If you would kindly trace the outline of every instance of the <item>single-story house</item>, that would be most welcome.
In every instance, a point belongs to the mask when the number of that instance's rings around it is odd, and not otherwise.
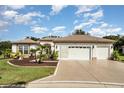
[[[38,42],[40,42],[40,44],[45,45],[45,44],[50,45],[52,50],[58,51],[59,55],[58,59],[67,60],[90,60],[99,59],[97,60],[105,59],[109,59],[111,57],[113,50],[113,42],[114,42],[113,40],[105,39],[101,38],[88,35],[72,35],[68,36],[59,38],[49,39],[42,39]],[[23,51],[24,51],[28,48],[22,47],[24,48],[19,48],[19,46],[18,42],[14,43],[13,43],[12,48],[13,52],[16,52],[16,49],[23,49]],[[34,44],[29,44],[29,46],[33,45],[38,46],[38,43],[35,42],[35,44],[33,43]],[[27,42],[23,43],[26,44],[26,43]],[[23,44],[22,46],[24,46]],[[26,52],[22,52],[24,53]]]

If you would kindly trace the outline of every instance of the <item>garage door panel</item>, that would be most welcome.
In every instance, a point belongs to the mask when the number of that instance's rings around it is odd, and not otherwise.
[[[71,59],[76,59],[85,60],[89,60],[90,58],[90,48],[69,48],[68,51],[69,49],[68,54],[69,52],[68,58]]]
[[[97,47],[97,59],[108,59],[109,49],[108,47]]]

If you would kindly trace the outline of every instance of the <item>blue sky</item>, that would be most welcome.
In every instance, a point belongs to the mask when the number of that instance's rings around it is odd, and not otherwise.
[[[83,5],[79,6],[71,5],[67,6],[63,5],[56,6],[56,5],[39,5],[31,6],[33,5],[25,6],[2,6],[1,4],[0,9],[0,40],[16,40],[21,39],[27,36],[32,36],[42,38],[40,37],[51,35],[56,35],[65,36],[70,34],[76,29],[82,29],[87,32],[94,36],[103,37],[101,36],[110,35],[114,35],[119,34],[124,35],[123,28],[124,30],[124,6],[113,6],[115,5],[109,6],[89,6]]]

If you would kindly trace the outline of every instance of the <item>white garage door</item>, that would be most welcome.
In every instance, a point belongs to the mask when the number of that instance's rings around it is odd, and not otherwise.
[[[89,60],[90,58],[90,47],[69,47],[68,50],[68,57],[69,59],[82,60]]]
[[[108,47],[97,47],[97,53],[96,51],[97,55],[97,59],[108,59],[109,49]]]

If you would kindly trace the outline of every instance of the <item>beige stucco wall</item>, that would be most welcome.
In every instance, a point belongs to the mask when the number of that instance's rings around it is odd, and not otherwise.
[[[42,45],[46,44],[50,44],[51,46],[51,48],[52,52],[55,48],[54,43],[51,41],[41,41],[40,44]]]
[[[35,44],[31,45],[30,44],[30,49],[35,49],[39,46],[37,45],[33,45]]]
[[[16,53],[17,49],[17,45],[15,44],[13,44],[12,47],[12,52]]]

